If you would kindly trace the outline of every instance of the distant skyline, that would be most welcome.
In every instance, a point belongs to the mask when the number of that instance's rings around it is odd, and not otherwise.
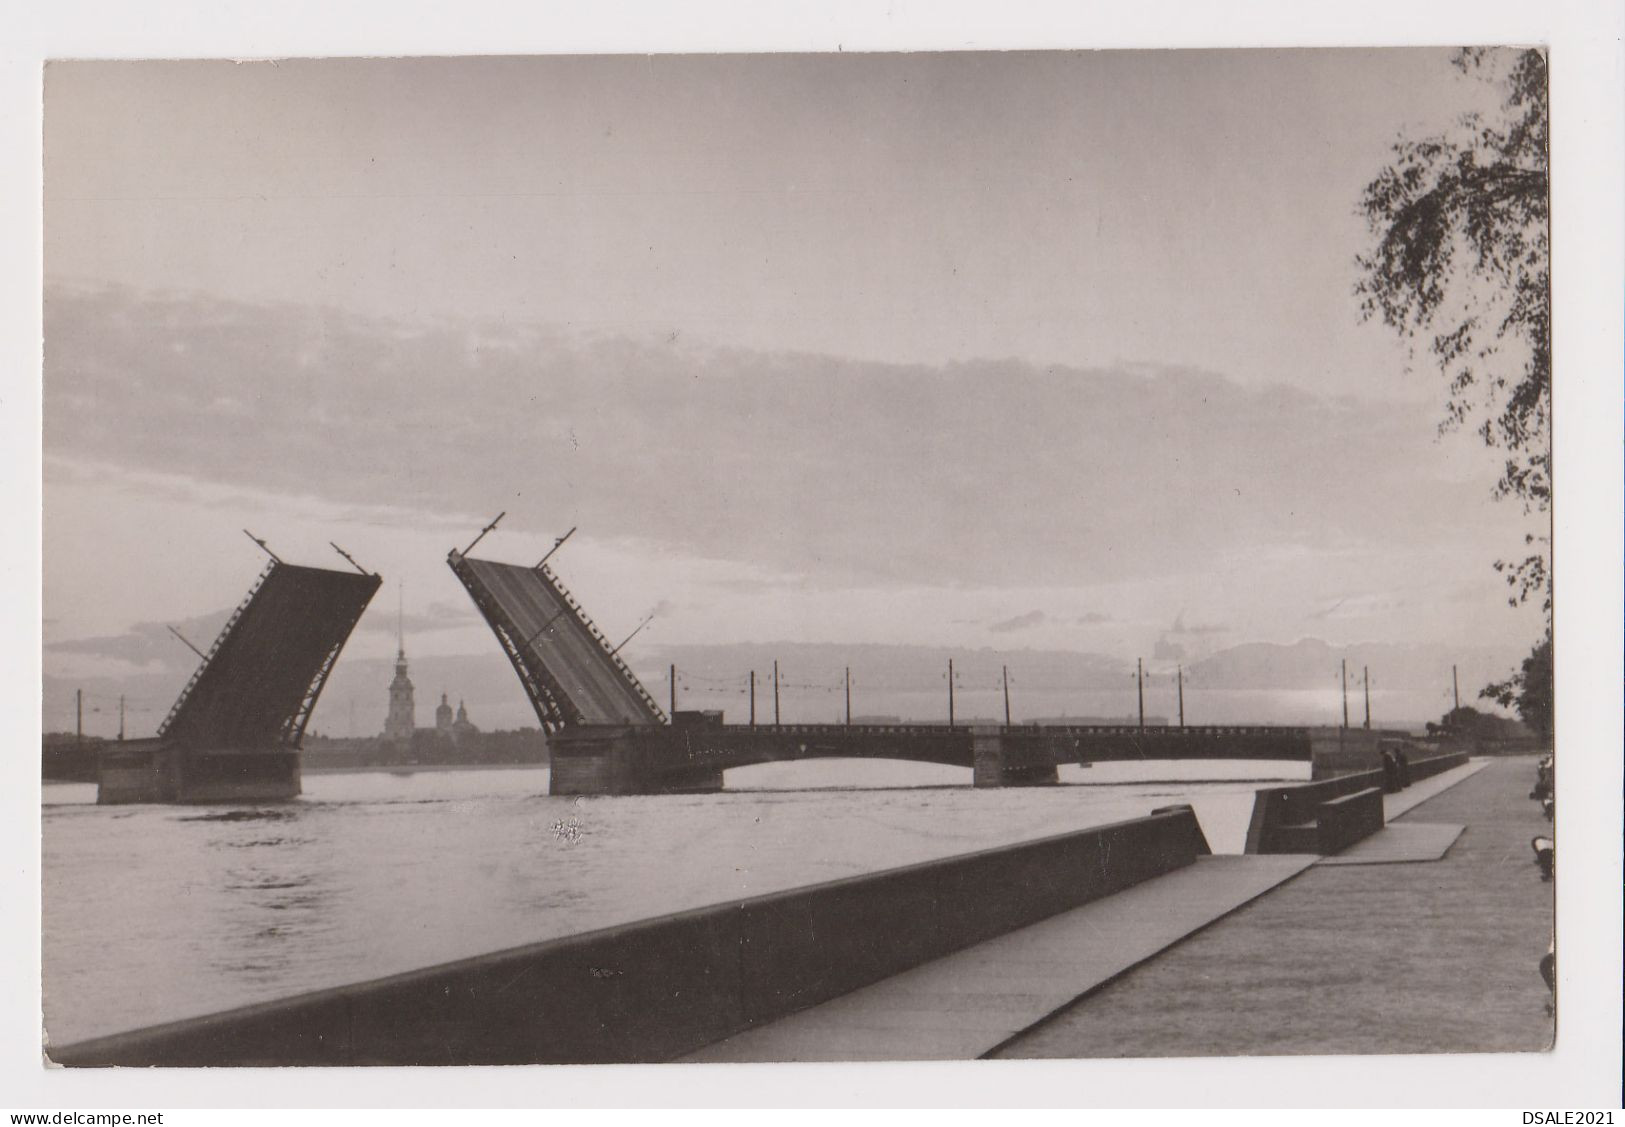
[[[1246,641],[1423,644],[1504,650],[1509,670],[1540,630],[1538,610],[1510,610],[1492,561],[1518,552],[1527,521],[1489,496],[1499,466],[1471,434],[1436,435],[1444,391],[1436,371],[1412,372],[1389,331],[1357,321],[1354,256],[1365,239],[1354,203],[1398,136],[1441,129],[1485,97],[1437,48],[1384,50],[300,61],[277,63],[52,63],[46,71],[45,673],[54,678],[139,674],[128,634],[233,606],[260,565],[244,524],[297,562],[334,562],[330,538],[404,588],[424,656],[483,656],[495,646],[442,561],[500,509],[510,514],[481,550],[527,560],[577,524],[559,570],[610,635],[657,613],[639,647],[781,640],[1050,649],[1191,661]],[[381,597],[346,650],[346,661],[392,653],[394,598]],[[103,581],[108,553],[121,559],[121,584]]]
[[[1009,670],[1013,719],[1018,723],[1054,716],[1120,719],[1136,715],[1136,659],[1115,655],[1014,646],[950,647],[777,641],[706,645],[654,644],[634,654],[634,672],[664,707],[669,699],[668,665],[678,671],[678,708],[724,710],[730,723],[749,718],[748,673],[757,673],[757,717],[764,722],[772,715],[771,670],[779,661],[784,722],[838,722],[844,715],[843,673],[851,669],[854,715],[891,715],[908,721],[939,722],[946,719],[946,661],[955,661],[957,714],[961,718],[1002,716],[1002,669]],[[1313,639],[1291,644],[1245,643],[1190,660],[1146,659],[1144,678],[1148,723],[1177,720],[1180,678],[1190,724],[1260,723],[1332,725],[1341,717],[1340,659],[1346,659],[1351,723],[1363,723],[1364,674],[1370,672],[1373,726],[1419,730],[1451,708],[1453,665],[1460,668],[1464,704],[1494,710],[1473,698],[1472,686],[1495,676],[1503,659],[1495,648],[1378,643],[1336,647]],[[146,626],[121,640],[120,651],[137,659],[140,672],[45,679],[46,731],[73,731],[76,721],[76,690],[81,690],[86,735],[112,738],[118,731],[120,697],[124,698],[127,733],[133,738],[153,734],[196,663],[163,629]],[[486,730],[537,727],[536,715],[495,644],[467,653],[415,655],[409,637],[407,655],[419,726],[427,726],[441,693],[466,704],[473,721]],[[348,650],[325,690],[311,734],[375,739],[384,729],[395,657],[358,657]],[[223,614],[180,624],[189,637],[208,638],[219,628]],[[63,654],[104,653],[106,639],[60,643]]]

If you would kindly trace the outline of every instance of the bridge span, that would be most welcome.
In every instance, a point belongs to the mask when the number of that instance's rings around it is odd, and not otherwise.
[[[99,804],[150,802],[202,803],[291,799],[301,792],[300,751],[306,726],[342,648],[380,584],[380,576],[359,569],[349,572],[289,564],[272,555],[256,582],[228,620],[161,724],[156,738],[116,742],[103,749],[98,762]]]
[[[725,723],[721,712],[679,712],[669,719],[544,561],[534,566],[499,563],[452,550],[447,559],[511,663],[549,739],[552,793],[577,795],[697,792],[721,790],[725,770],[764,763],[827,758],[894,759],[970,768],[977,787],[1055,784],[1059,766],[1112,760],[1241,759],[1311,762],[1316,741],[1310,729],[1297,727],[981,726],[918,724],[742,725]]]
[[[661,726],[595,725],[564,728],[550,738],[552,762],[551,788],[554,794],[619,794],[719,790],[725,770],[773,762],[842,758],[905,760],[972,769],[975,787],[1056,784],[1060,765],[1110,761],[1240,759],[1310,762],[1313,743],[1309,729],[1272,727],[1057,727],[1033,725],[728,725],[717,713],[678,713],[673,724]]]

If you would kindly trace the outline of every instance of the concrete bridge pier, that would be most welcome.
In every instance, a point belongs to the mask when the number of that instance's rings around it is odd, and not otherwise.
[[[975,726],[971,729],[973,785],[978,788],[1048,785],[1058,784],[1058,767],[1047,754],[1047,746],[1043,738],[1037,734],[1017,733],[998,726]]]
[[[550,795],[636,795],[716,792],[723,788],[723,768],[688,762],[673,762],[670,747],[658,739],[667,730],[644,725],[583,725],[564,728],[549,735],[550,761]]]
[[[1411,745],[1409,734],[1402,730],[1318,727],[1309,729],[1311,752],[1311,779],[1316,781],[1382,768],[1381,750],[1384,743],[1403,748]]]

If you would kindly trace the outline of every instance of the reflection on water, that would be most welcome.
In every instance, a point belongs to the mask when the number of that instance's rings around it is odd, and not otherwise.
[[[43,854],[45,1005],[50,1038],[58,1043],[381,975],[648,916],[1141,815],[1158,806],[1191,801],[1216,851],[1239,851],[1251,805],[1253,778],[1306,778],[1306,764],[1119,764],[1063,769],[1063,782],[1107,784],[975,791],[965,769],[872,760],[765,765],[728,773],[729,792],[711,795],[586,798],[550,798],[545,769],[306,774],[304,798],[286,805],[244,808],[96,807],[94,786],[66,784],[45,787]],[[1188,783],[1192,771],[1218,781]]]
[[[238,977],[251,984],[273,986],[291,973],[306,952],[335,927],[328,907],[333,890],[332,864],[321,849],[299,848],[312,842],[311,838],[281,838],[278,846],[260,846],[254,853],[239,853],[223,870],[222,905],[233,923],[227,944],[210,953],[210,966],[222,977]],[[214,844],[222,848],[243,849],[248,842],[223,840]],[[278,820],[291,816],[292,812],[277,812]]]

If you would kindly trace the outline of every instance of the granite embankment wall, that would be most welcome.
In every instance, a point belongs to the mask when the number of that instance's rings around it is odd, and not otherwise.
[[[1353,810],[1361,809],[1361,803],[1342,804],[1325,814],[1337,825],[1323,839],[1320,829],[1324,805],[1369,790],[1393,792],[1418,781],[1465,764],[1469,756],[1460,752],[1406,759],[1400,772],[1376,770],[1340,775],[1319,781],[1257,790],[1245,847],[1246,853],[1334,852],[1359,838],[1348,838],[1353,826],[1361,827],[1368,833],[1382,827],[1380,818],[1373,826],[1367,816],[1357,816],[1352,824],[1346,821]],[[1323,844],[1337,843],[1337,849],[1323,848]]]
[[[1143,818],[683,912],[170,1024],[53,1048],[48,1055],[61,1065],[446,1065],[665,1061],[760,1024],[1193,863],[1209,847],[1190,807],[1172,807]]]

